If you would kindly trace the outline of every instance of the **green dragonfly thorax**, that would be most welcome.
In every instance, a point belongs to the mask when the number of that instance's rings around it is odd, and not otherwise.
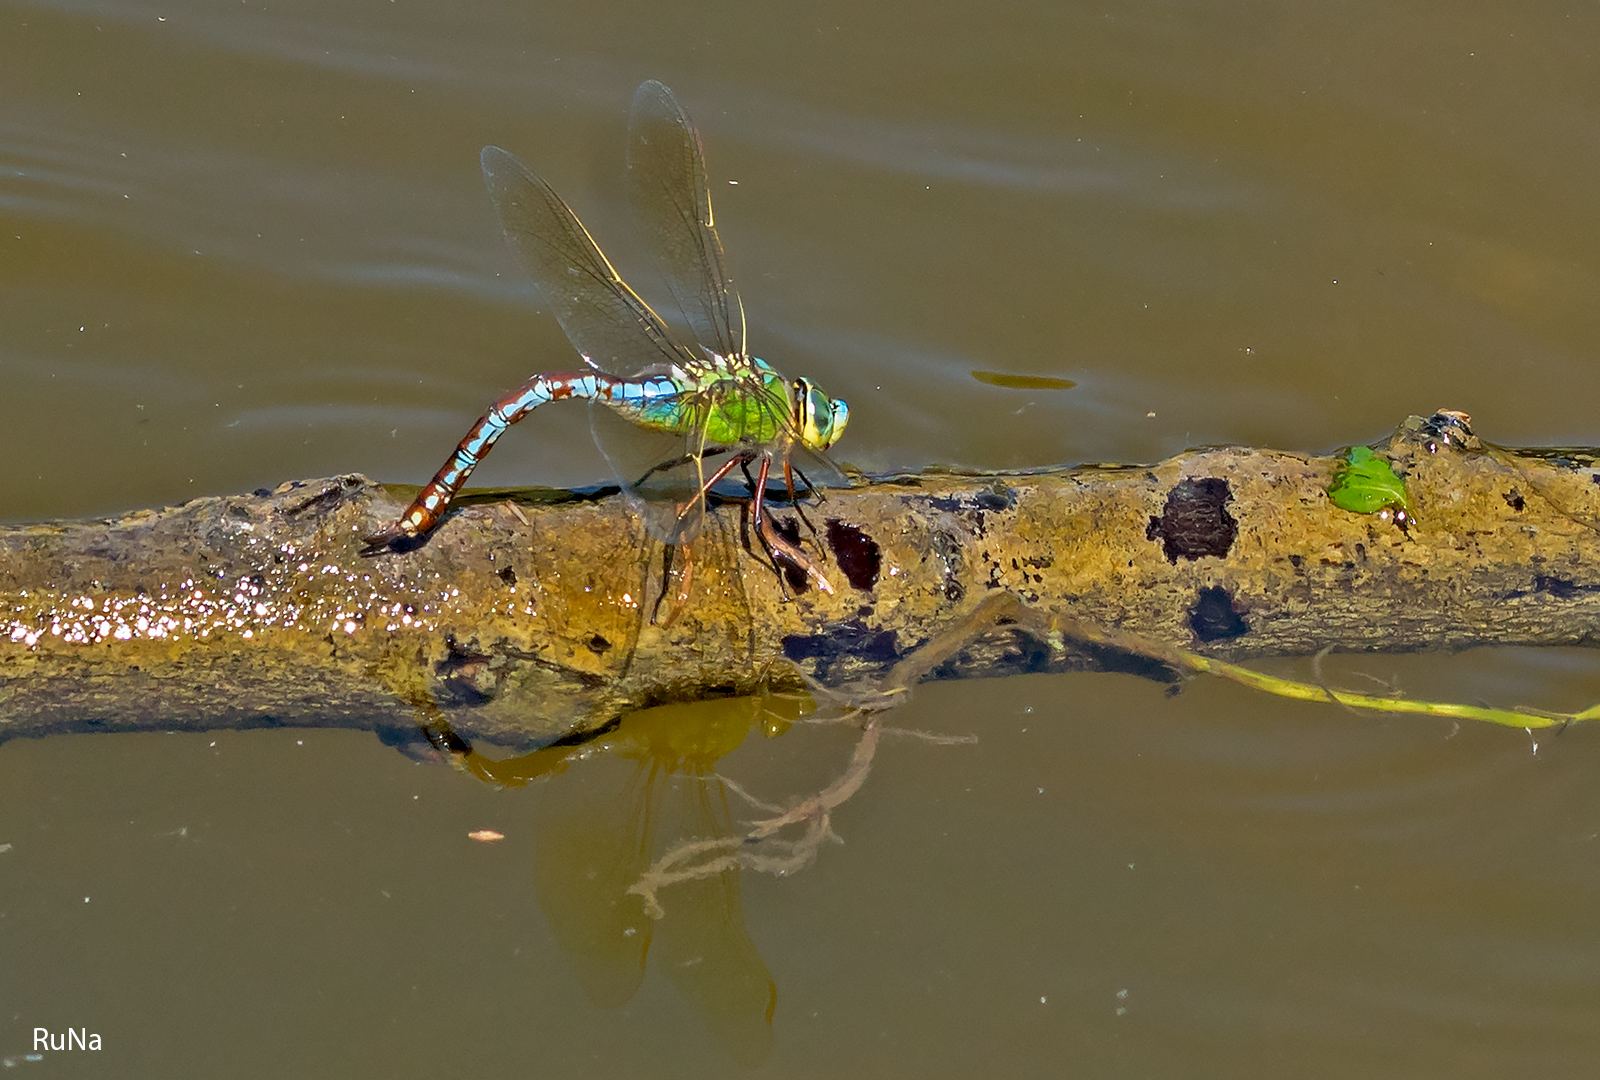
[[[712,354],[706,364],[674,366],[666,377],[676,386],[677,393],[641,403],[613,398],[606,403],[629,414],[641,426],[692,436],[703,446],[767,446],[796,441],[811,451],[824,452],[840,438],[848,421],[848,407],[843,401],[830,398],[805,377],[790,382],[759,357],[729,359]]]

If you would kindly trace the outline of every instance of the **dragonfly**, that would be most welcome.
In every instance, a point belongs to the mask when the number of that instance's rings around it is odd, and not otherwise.
[[[548,402],[579,399],[603,406],[635,428],[674,437],[674,448],[628,487],[659,539],[684,549],[679,602],[687,596],[690,548],[715,489],[737,468],[744,478],[752,529],[776,570],[785,561],[828,594],[834,589],[811,557],[776,525],[766,504],[769,479],[781,479],[791,505],[818,491],[798,461],[807,457],[816,471],[831,470],[824,453],[844,434],[849,408],[805,378],[788,379],[748,350],[744,308],[729,273],[715,224],[700,135],[670,89],[653,79],[639,86],[630,111],[627,168],[629,199],[694,340],[685,343],[620,276],[575,214],[547,183],[504,149],[488,145],[481,153],[482,170],[510,247],[588,369],[538,373],[489,408],[397,521],[365,540],[369,555],[404,547],[438,527],[468,476],[510,426]]]

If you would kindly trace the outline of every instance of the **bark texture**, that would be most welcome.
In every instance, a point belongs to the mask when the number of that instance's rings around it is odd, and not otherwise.
[[[981,476],[941,473],[867,479],[810,507],[833,596],[777,572],[746,547],[743,507],[721,506],[694,544],[687,590],[682,552],[667,561],[623,499],[536,490],[477,497],[413,551],[362,558],[360,538],[392,520],[404,501],[360,475],[289,483],[272,492],[208,498],[113,519],[0,527],[0,739],[60,731],[299,725],[413,731],[418,708],[437,708],[461,736],[525,748],[598,726],[627,710],[655,703],[798,684],[800,672],[826,687],[872,679],[960,625],[985,598],[1007,590],[1031,608],[1228,659],[1341,650],[1424,650],[1492,643],[1586,643],[1600,626],[1600,477],[1590,451],[1511,451],[1477,445],[1413,417],[1380,452],[1407,481],[1411,522],[1336,509],[1325,493],[1339,460],[1242,447],[1196,450],[1158,464]],[[1104,647],[1076,645],[1018,623],[989,628],[934,669],[935,678],[1152,666]]]

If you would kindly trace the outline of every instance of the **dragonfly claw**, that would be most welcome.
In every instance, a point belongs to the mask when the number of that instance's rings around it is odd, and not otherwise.
[[[769,516],[764,515],[756,530],[775,565],[780,558],[802,572],[822,593],[834,595],[834,589],[815,563],[804,551],[777,532]]]
[[[360,553],[364,558],[391,553],[401,553],[413,550],[424,542],[425,538],[407,531],[398,523],[380,532],[366,536],[362,539],[363,546]]]

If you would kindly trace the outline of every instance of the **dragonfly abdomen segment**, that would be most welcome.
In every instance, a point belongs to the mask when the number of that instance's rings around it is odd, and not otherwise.
[[[661,431],[680,433],[686,432],[693,421],[692,413],[684,406],[688,397],[683,383],[664,374],[631,378],[606,377],[610,385],[598,387],[595,396],[624,418],[639,426]]]
[[[659,385],[674,388],[669,379],[624,379],[601,372],[573,372],[535,375],[510,395],[494,403],[461,440],[457,448],[396,523],[383,533],[367,538],[368,548],[380,548],[399,538],[421,536],[434,528],[475,467],[483,460],[503,433],[534,409],[549,402],[570,399],[602,400],[623,412],[620,405],[627,402],[632,408],[664,395]]]

